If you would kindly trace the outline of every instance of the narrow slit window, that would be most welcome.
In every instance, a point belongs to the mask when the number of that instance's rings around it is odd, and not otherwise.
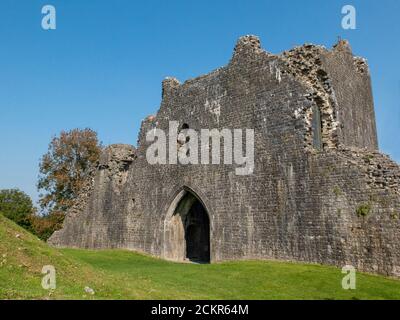
[[[312,124],[313,144],[314,148],[321,150],[322,148],[322,132],[321,117],[320,110],[317,105],[313,107],[312,118]]]

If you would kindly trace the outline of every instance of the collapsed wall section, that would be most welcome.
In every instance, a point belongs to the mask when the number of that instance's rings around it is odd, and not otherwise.
[[[133,146],[121,144],[109,145],[101,154],[99,162],[93,172],[92,177],[86,184],[71,208],[67,213],[62,229],[55,232],[48,241],[51,245],[63,246],[93,248],[109,248],[122,246],[124,241],[125,231],[125,216],[123,212],[124,203],[121,196],[127,180],[129,170],[137,157],[135,148]]]
[[[309,44],[284,52],[280,57],[285,63],[286,67],[285,71],[309,87],[310,92],[307,94],[307,98],[315,104],[315,108],[300,109],[296,110],[296,117],[302,119],[306,126],[306,130],[304,140],[307,148],[310,149],[314,148],[321,149],[337,148],[339,143],[338,136],[338,105],[330,79],[322,64],[321,55],[327,51],[324,47]],[[317,112],[319,115],[315,121],[319,121],[317,128],[313,127],[313,119]],[[322,137],[320,143],[315,136],[318,134]]]
[[[344,146],[363,148],[370,150],[378,150],[378,143],[374,107],[369,68],[367,63],[364,58],[354,56],[348,41],[342,40],[335,45],[331,51],[324,52],[321,57],[322,64],[328,75],[335,92],[335,96],[338,106],[337,113],[340,124],[339,137],[340,144]]]
[[[304,138],[307,148],[328,149],[337,148],[341,146],[364,148],[376,151],[378,147],[372,94],[369,71],[365,59],[354,57],[347,41],[341,40],[334,46],[332,50],[328,50],[324,47],[310,44],[303,45],[284,52],[278,57],[285,62],[286,68],[281,73],[287,73],[299,80],[309,88],[308,99],[315,104],[315,108],[300,109],[296,110],[296,118],[303,120],[306,126]],[[321,135],[320,141],[317,135]],[[316,127],[315,121],[319,122]]]

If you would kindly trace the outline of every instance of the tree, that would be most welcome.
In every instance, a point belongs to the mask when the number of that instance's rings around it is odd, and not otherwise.
[[[30,216],[34,214],[35,212],[31,198],[23,192],[17,189],[5,189],[0,191],[0,211],[3,215],[9,219],[14,221],[19,225],[31,231],[32,231]]]
[[[30,231],[41,239],[45,241],[52,235],[55,231],[60,229],[64,220],[65,215],[60,212],[53,212],[45,216],[31,215],[30,220],[31,227],[27,230]]]
[[[47,153],[42,158],[40,164],[40,172],[38,185],[38,189],[41,193],[39,197],[39,202],[44,214],[57,213],[65,213],[70,208],[86,181],[90,176],[95,165],[98,161],[102,147],[98,140],[96,131],[88,129],[74,129],[70,131],[62,131],[58,137],[54,137],[50,143]]]
[[[32,202],[31,198],[23,192],[17,189],[5,189],[0,191],[0,214],[3,214],[7,218],[13,221],[28,231],[45,241],[53,234],[53,232],[61,228],[64,218],[64,214],[59,212],[52,212],[45,216],[36,215],[37,211]]]

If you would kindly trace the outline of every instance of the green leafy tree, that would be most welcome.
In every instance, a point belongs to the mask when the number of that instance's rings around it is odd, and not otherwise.
[[[32,227],[30,217],[35,213],[35,209],[32,202],[31,198],[26,194],[24,192],[17,189],[4,189],[0,191],[0,212],[6,217],[11,220],[12,220],[21,226],[31,231],[32,231]]]
[[[5,189],[0,191],[0,214],[2,214],[36,236],[45,241],[52,235],[54,231],[61,228],[64,218],[64,214],[59,212],[52,212],[47,215],[38,215],[35,207],[33,206],[31,198],[23,192],[17,189]]]
[[[45,214],[56,213],[65,213],[71,206],[87,180],[90,176],[95,165],[98,161],[102,147],[98,140],[97,134],[94,130],[88,129],[74,129],[70,131],[62,131],[58,137],[54,137],[50,143],[47,153],[42,158],[40,164],[40,172],[38,186],[38,190],[41,192],[39,202],[42,209]]]

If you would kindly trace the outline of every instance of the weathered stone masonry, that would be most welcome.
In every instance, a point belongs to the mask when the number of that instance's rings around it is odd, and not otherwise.
[[[112,145],[105,149],[96,172],[66,219],[63,228],[55,233],[49,241],[52,245],[91,248],[127,248],[178,261],[201,259],[212,262],[234,259],[276,259],[312,262],[342,266],[350,264],[361,270],[400,277],[400,166],[378,151],[373,102],[368,67],[365,60],[353,56],[347,42],[341,41],[330,50],[309,44],[275,55],[262,50],[257,36],[246,36],[239,39],[229,64],[208,74],[182,83],[173,78],[164,79],[162,91],[163,99],[158,113],[143,120],[137,148],[126,145]],[[251,128],[255,130],[255,166],[253,175],[237,176],[232,165],[149,165],[145,156],[148,145],[145,138],[146,132],[155,127],[168,132],[168,124],[173,120],[193,129]]]

